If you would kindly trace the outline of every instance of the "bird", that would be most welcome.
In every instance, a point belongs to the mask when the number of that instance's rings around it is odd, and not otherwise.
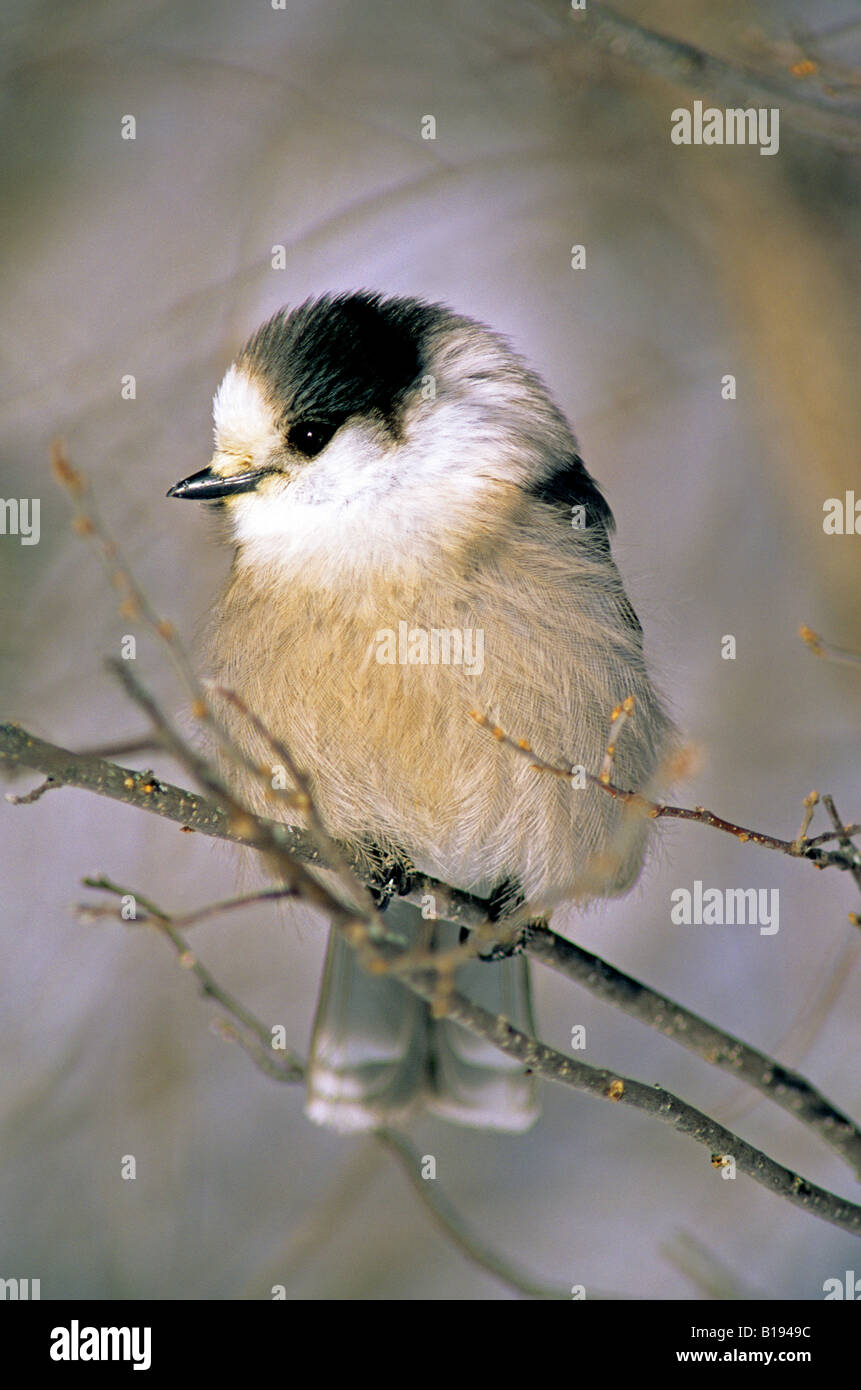
[[[213,682],[240,697],[220,712],[233,742],[257,765],[273,761],[260,725],[289,750],[327,832],[379,875],[387,924],[409,945],[442,952],[461,940],[456,928],[391,889],[417,872],[486,900],[502,922],[513,907],[591,901],[626,893],[641,873],[652,825],[596,784],[612,713],[625,699],[634,712],[619,735],[612,764],[615,785],[641,792],[662,776],[677,738],[673,721],[646,668],[642,631],[610,550],[615,519],[600,487],[584,466],[572,428],[545,386],[502,334],[444,304],[362,289],[321,294],[277,311],[250,337],[227,370],[213,400],[214,454],[209,465],[171,487],[168,497],[201,501],[216,509],[234,554],[229,578],[212,611],[206,651]],[[331,930],[306,1071],[306,1114],[343,1134],[408,1123],[423,1112],[489,1132],[525,1133],[541,1113],[534,1076],[518,1062],[429,1007],[392,975],[368,973],[340,934]],[[464,961],[456,985],[470,999],[536,1036],[528,963],[516,947]],[[253,812],[274,814],[265,784],[227,759],[223,773]],[[585,780],[544,774],[510,747],[514,740],[552,764],[592,773]],[[477,725],[476,713],[511,737],[493,739]]]

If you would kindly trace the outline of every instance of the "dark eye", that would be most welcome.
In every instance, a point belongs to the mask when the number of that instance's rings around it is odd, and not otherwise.
[[[326,446],[336,430],[337,426],[329,423],[318,421],[300,421],[295,423],[290,427],[287,438],[289,445],[308,458],[313,458]]]

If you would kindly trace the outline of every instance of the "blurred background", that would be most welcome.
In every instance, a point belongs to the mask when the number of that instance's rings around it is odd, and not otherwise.
[[[165,501],[166,488],[209,461],[211,395],[243,338],[276,308],[319,292],[364,286],[439,299],[504,331],[553,388],[618,518],[616,554],[644,628],[651,665],[702,762],[679,799],[791,839],[809,790],[831,791],[845,820],[861,818],[858,775],[859,671],[815,659],[796,635],[802,621],[843,647],[861,648],[860,536],[823,534],[823,502],[861,484],[857,461],[858,83],[861,7],[853,0],[744,0],[621,0],[576,14],[567,3],[344,0],[136,2],[5,0],[2,50],[2,496],[41,498],[40,544],[0,535],[0,714],[72,749],[139,733],[144,725],[102,666],[128,631],[95,553],[69,530],[69,508],[48,474],[49,441],[61,434],[152,603],[194,644],[230,561],[202,510]],[[519,1295],[468,1261],[433,1227],[398,1166],[370,1141],[341,1139],[304,1119],[300,1088],[276,1085],[210,1031],[213,1013],[160,939],[143,926],[76,922],[81,876],[98,870],[176,910],[236,891],[237,852],[84,792],[58,790],[30,806],[0,805],[0,1277],[41,1278],[42,1298],[266,1298],[281,1283],[289,1298],[504,1299]],[[822,1298],[822,1282],[858,1265],[855,1242],[743,1178],[722,1182],[704,1150],[643,1115],[546,1086],[542,1121],[527,1137],[501,1138],[422,1120],[411,1135],[421,1153],[436,1155],[439,1185],[487,1243],[546,1282],[637,1298]],[[802,1071],[849,1113],[861,1114],[858,1008],[861,974],[847,914],[858,905],[848,875],[825,873],[696,826],[673,827],[630,897],[554,924],[591,950]],[[773,1108],[696,1058],[556,976],[535,973],[542,1037],[565,1050],[574,1025],[586,1026],[585,1060],[673,1089],[810,1179],[859,1201],[858,1183],[825,1145]],[[325,924],[308,913],[261,908],[195,928],[193,947],[222,983],[305,1052],[325,939]],[[780,150],[671,144],[670,112],[693,102],[780,108]],[[780,931],[671,925],[670,893],[698,879],[710,886],[780,889]],[[183,702],[162,650],[139,632],[136,672],[180,719]],[[164,780],[187,781],[165,757],[153,755]],[[137,1179],[122,1181],[121,1158],[136,1156]],[[722,400],[723,375],[736,376],[737,399]],[[736,636],[737,659],[720,658],[724,635]],[[586,268],[571,269],[571,246],[586,247]],[[124,116],[135,116],[136,140],[120,138]],[[286,247],[285,269],[271,268],[274,245]],[[120,395],[126,373],[137,381],[134,401]]]

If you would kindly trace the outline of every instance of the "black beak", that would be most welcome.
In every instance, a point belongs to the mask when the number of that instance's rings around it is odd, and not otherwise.
[[[208,467],[177,483],[168,491],[167,496],[201,501],[219,499],[230,495],[254,491],[265,474],[265,470],[252,470],[230,477],[221,477]]]

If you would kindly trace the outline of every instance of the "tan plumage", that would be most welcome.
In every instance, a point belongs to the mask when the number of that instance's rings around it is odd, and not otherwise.
[[[610,511],[579,458],[569,426],[540,383],[497,334],[439,307],[360,294],[323,299],[274,317],[246,346],[215,397],[216,451],[210,468],[174,488],[175,495],[222,499],[236,546],[232,577],[212,617],[211,666],[218,682],[235,690],[308,775],[317,807],[331,834],[370,853],[400,857],[453,886],[488,897],[504,887],[535,906],[626,891],[640,870],[649,824],[596,787],[541,774],[475,724],[476,710],[549,761],[599,771],[614,707],[632,695],[636,710],[617,742],[614,780],[636,790],[647,787],[671,746],[674,731],[645,670],[641,634],[609,550]],[[367,1127],[405,1115],[418,1097],[448,1118],[516,1131],[537,1114],[532,1079],[446,1021],[434,1021],[399,984],[363,976],[343,943],[332,941],[312,1045],[308,1113],[343,1130]],[[465,977],[484,1003],[533,1029],[525,964],[471,965]],[[443,633],[482,639],[469,661],[409,660],[408,641],[393,660],[384,633]],[[223,718],[257,763],[271,763],[271,750],[229,704]],[[406,936],[426,940],[429,929],[415,909],[400,901],[389,908]],[[272,812],[260,781],[227,768],[252,807]]]
[[[214,660],[218,681],[235,688],[310,774],[318,807],[334,836],[357,843],[368,837],[407,854],[419,869],[463,889],[486,895],[504,879],[517,878],[527,899],[578,896],[582,871],[591,868],[586,894],[624,892],[638,872],[646,825],[620,847],[621,861],[599,886],[596,856],[609,847],[622,821],[621,805],[592,785],[576,791],[569,783],[533,771],[525,761],[478,729],[469,712],[479,710],[550,762],[600,768],[613,706],[632,694],[637,708],[616,749],[616,782],[641,788],[654,773],[668,725],[645,671],[639,632],[623,621],[624,595],[613,563],[573,539],[565,521],[536,500],[507,496],[477,517],[477,531],[412,575],[368,574],[365,584],[324,591],[309,577],[238,564],[215,616]],[[411,629],[478,629],[484,632],[484,671],[470,676],[464,666],[379,664],[377,634],[406,619]],[[259,761],[272,758],[233,715],[234,731]],[[248,779],[243,790],[263,811],[262,790]]]

